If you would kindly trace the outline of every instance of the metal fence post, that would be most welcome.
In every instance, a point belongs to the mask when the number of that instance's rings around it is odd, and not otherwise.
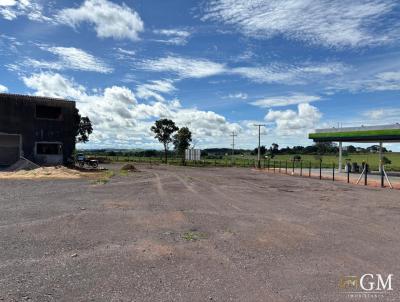
[[[368,175],[367,177],[368,173],[369,167],[367,163],[365,163],[365,174],[364,181],[364,185],[367,186],[368,182]]]
[[[347,167],[347,183],[350,183],[350,168],[348,164]]]
[[[295,161],[293,158],[292,171],[293,176],[294,175],[295,167]]]
[[[301,160],[300,162],[300,176],[302,176],[303,172],[302,174],[303,170],[302,172],[303,168],[303,165]]]
[[[273,170],[275,174],[275,169],[276,163],[277,162],[273,161]]]
[[[279,173],[281,173],[281,161],[279,161]]]
[[[332,174],[333,172],[332,176],[332,180],[335,181],[335,164],[333,164]]]
[[[383,188],[385,187],[384,182],[384,168],[381,160],[380,164],[381,176],[381,187]]]
[[[285,174],[287,174],[288,170],[287,172],[288,168],[288,163],[286,159],[285,164]]]
[[[320,159],[319,172],[319,179],[322,179],[322,159]]]

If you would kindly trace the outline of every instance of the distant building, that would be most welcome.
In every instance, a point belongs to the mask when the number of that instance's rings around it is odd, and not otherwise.
[[[40,165],[53,165],[65,163],[71,156],[75,147],[75,135],[73,127],[75,116],[75,102],[64,100],[51,98],[22,95],[4,94],[0,94],[0,165],[5,166],[10,165],[18,161],[21,156]]]
[[[199,149],[186,149],[185,152],[185,160],[190,161],[200,161],[201,159],[201,150]]]

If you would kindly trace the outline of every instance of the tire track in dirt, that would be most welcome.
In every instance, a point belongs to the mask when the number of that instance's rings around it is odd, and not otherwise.
[[[159,174],[155,172],[153,172],[153,173],[155,177],[154,181],[155,181],[156,188],[158,195],[162,198],[166,196],[166,193],[161,182],[161,179]]]
[[[237,206],[227,200],[228,199],[232,201],[234,199],[230,198],[227,194],[222,193],[222,188],[210,182],[202,180],[197,177],[195,177],[191,176],[191,178],[202,184],[206,184],[207,188],[207,189],[211,189],[212,193],[213,193],[221,198],[218,199],[218,203],[213,202],[212,200],[207,198],[203,197],[202,193],[199,192],[194,189],[194,185],[190,184],[180,176],[176,174],[174,176],[186,187],[191,191],[200,196],[203,200],[207,200],[209,204],[212,204],[214,208],[215,208],[222,212],[226,212],[227,208],[231,208],[238,212],[243,212],[244,210]]]

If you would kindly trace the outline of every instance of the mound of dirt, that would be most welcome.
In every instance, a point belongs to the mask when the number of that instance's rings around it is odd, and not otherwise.
[[[35,169],[40,168],[40,166],[22,157],[17,161],[17,162],[7,168],[5,171],[10,172],[15,172],[23,170],[31,170]]]
[[[76,170],[70,169],[63,166],[57,166],[55,167],[42,167],[30,170],[22,170],[14,172],[0,172],[0,179],[41,179],[45,178],[54,179],[75,179],[84,177],[87,174]]]
[[[138,171],[136,167],[132,164],[126,164],[121,167],[121,171],[135,172]]]

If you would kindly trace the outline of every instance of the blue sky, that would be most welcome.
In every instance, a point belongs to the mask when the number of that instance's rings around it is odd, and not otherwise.
[[[229,134],[233,131],[238,132],[237,147],[254,148],[257,142],[255,123],[266,123],[262,143],[269,145],[274,142],[282,146],[308,144],[307,133],[318,127],[382,124],[400,122],[400,3],[394,0],[341,0],[252,0],[244,1],[224,0],[112,1],[100,0],[70,1],[0,0],[0,91],[5,92],[51,96],[75,100],[80,111],[92,119],[95,130],[87,147],[144,148],[160,147],[148,130],[155,119],[167,117],[175,120],[178,126],[187,126],[193,131],[196,147],[227,147],[231,144]]]

